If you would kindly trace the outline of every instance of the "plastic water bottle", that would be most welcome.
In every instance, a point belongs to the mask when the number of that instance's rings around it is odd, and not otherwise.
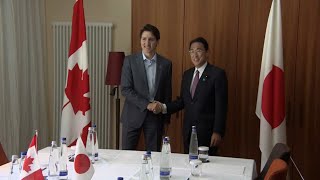
[[[153,167],[152,160],[151,151],[147,151],[146,153],[149,167],[153,174]]]
[[[197,135],[196,126],[192,126],[192,131],[190,140],[189,151],[189,161],[196,159],[198,159],[198,142]]]
[[[10,180],[14,180],[19,179],[20,174],[19,171],[19,164],[18,159],[19,161],[18,155],[12,155],[11,164],[10,170],[10,174],[8,179]]]
[[[94,139],[94,150],[95,154],[94,155],[95,161],[98,161],[98,151],[99,147],[98,143],[97,128],[96,124],[93,125]]]
[[[147,154],[144,154],[142,157],[142,163],[141,167],[140,176],[139,180],[153,180],[153,176],[152,178],[150,174],[150,169],[148,163],[148,158]]]
[[[20,174],[23,168],[23,164],[26,157],[27,152],[21,152],[20,157],[19,170]]]
[[[48,171],[48,175],[50,178],[51,179],[55,177],[58,177],[59,175],[59,167],[58,169],[59,161],[59,149],[58,149],[56,141],[52,141],[51,143],[51,147],[49,159]]]
[[[94,138],[94,129],[93,127],[89,127],[88,129],[88,133],[86,145],[86,150],[92,163],[93,165],[95,161],[95,153]]]
[[[171,150],[169,137],[165,137],[163,140],[162,150],[161,151],[160,168],[160,178],[161,180],[165,180],[170,179],[171,169]]]
[[[60,152],[59,169],[59,173],[60,179],[68,179],[68,168],[67,170],[68,157],[66,141],[66,138],[64,137],[62,138],[61,139],[61,147]]]
[[[145,155],[146,155],[148,167],[149,173],[149,179],[153,180],[154,175],[153,168],[152,160],[151,155],[151,151],[147,151]]]

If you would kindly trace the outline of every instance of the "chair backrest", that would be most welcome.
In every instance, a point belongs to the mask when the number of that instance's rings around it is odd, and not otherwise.
[[[268,171],[270,166],[274,159],[281,159],[287,163],[289,163],[288,162],[290,158],[290,148],[285,144],[281,143],[277,143],[273,148],[271,153],[270,154],[268,159],[263,169],[256,179],[258,180],[262,180],[266,176],[267,172]]]
[[[0,145],[0,165],[2,165],[9,162],[5,153],[2,147],[1,142]]]
[[[280,159],[274,159],[268,170],[266,175],[264,179],[265,180],[286,180],[287,173],[288,169],[288,165],[287,164],[284,160]]]

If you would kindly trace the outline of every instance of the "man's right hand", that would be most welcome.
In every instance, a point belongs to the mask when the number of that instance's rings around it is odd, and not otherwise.
[[[158,102],[159,101],[155,101],[153,102],[148,104],[147,108],[148,110],[154,112],[152,113],[157,114],[161,112],[162,112],[162,103]]]

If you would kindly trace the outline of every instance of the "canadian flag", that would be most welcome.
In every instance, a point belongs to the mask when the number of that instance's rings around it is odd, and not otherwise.
[[[94,173],[94,168],[88,156],[83,143],[82,139],[79,137],[76,144],[75,158],[74,163],[74,168],[75,172],[74,174],[73,179],[78,180],[86,180],[91,179]]]
[[[285,93],[284,76],[283,57],[282,34],[281,9],[280,0],[273,0],[270,11],[266,30],[264,44],[261,67],[257,100],[256,113],[260,120],[260,139],[261,161],[261,169],[263,168],[272,150],[273,146],[277,143],[286,143],[286,131],[285,108]]]
[[[67,79],[65,89],[64,99],[63,104],[61,122],[61,137],[66,137],[68,147],[69,146],[75,145],[77,139],[79,134],[82,134],[82,139],[86,142],[87,135],[88,133],[88,129],[91,125],[90,100],[89,91],[89,85],[88,62],[87,51],[86,34],[84,13],[83,4],[83,0],[77,0],[74,5],[73,9],[72,32],[69,52],[68,65]]]
[[[44,179],[41,168],[40,167],[39,159],[38,158],[36,144],[37,146],[37,135],[34,135],[29,146],[25,160],[23,166],[20,176],[20,179],[25,180],[39,180]]]

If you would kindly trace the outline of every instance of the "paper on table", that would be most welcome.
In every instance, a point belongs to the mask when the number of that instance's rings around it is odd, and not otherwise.
[[[103,174],[99,174],[95,173],[92,179],[102,179],[106,177],[110,178],[111,180],[112,178],[116,179],[116,177],[124,177],[128,178],[134,176],[140,168],[141,167],[136,165],[130,164],[105,164],[98,167],[95,167],[95,170],[100,172],[104,172]],[[102,170],[99,170],[100,169]]]
[[[220,164],[203,164],[203,170],[207,171],[210,175],[211,173],[215,174],[219,173],[224,174],[243,175],[244,175],[245,167],[245,166],[230,165]]]

